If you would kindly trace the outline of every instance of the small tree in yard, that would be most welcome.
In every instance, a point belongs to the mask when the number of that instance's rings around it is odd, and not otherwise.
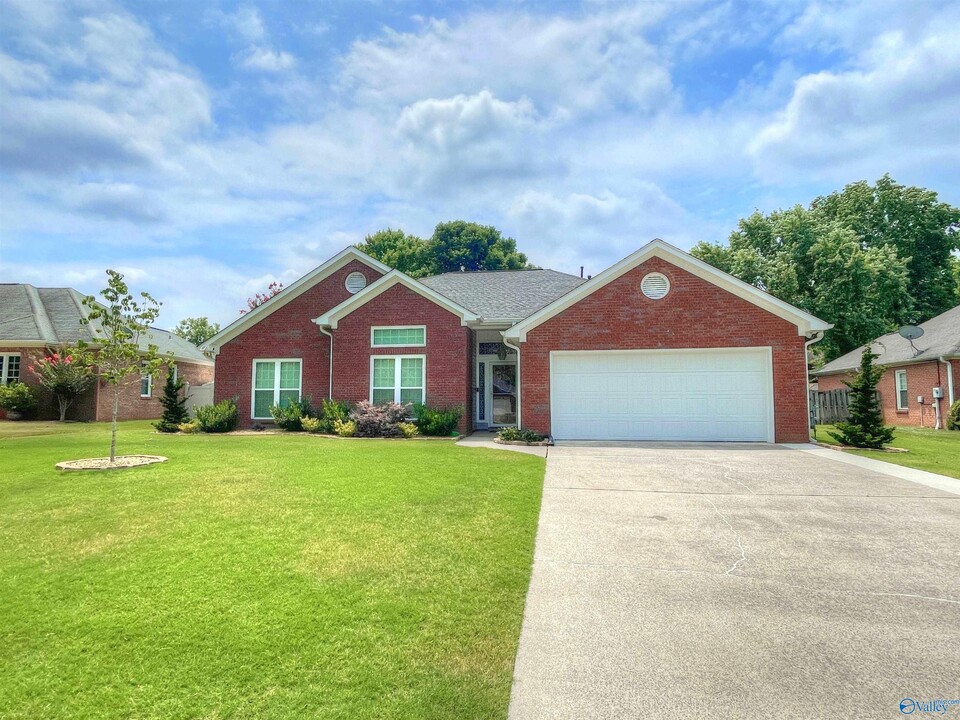
[[[61,346],[54,351],[48,353],[28,369],[37,377],[40,385],[52,393],[57,401],[59,409],[59,421],[64,422],[69,408],[86,390],[94,379],[94,363],[92,355],[86,348],[85,343],[81,342],[76,347]]]
[[[160,432],[174,433],[178,431],[179,425],[190,420],[189,414],[185,406],[186,402],[186,397],[182,392],[184,385],[183,381],[175,377],[174,367],[171,363],[168,370],[163,392],[160,402],[164,408],[163,417],[153,425]]]
[[[882,413],[876,395],[876,386],[883,374],[883,368],[873,366],[873,360],[878,357],[868,347],[863,352],[858,373],[851,382],[845,384],[851,389],[851,398],[849,406],[850,421],[836,423],[837,432],[828,433],[842,444],[858,447],[878,449],[891,442],[894,436],[893,429],[884,426]]]
[[[141,292],[138,300],[131,295],[121,273],[107,269],[108,285],[100,293],[103,303],[92,296],[85,297],[83,302],[89,313],[82,322],[88,325],[99,349],[97,360],[101,378],[112,387],[113,397],[110,454],[110,462],[115,463],[118,407],[123,384],[132,375],[156,374],[164,360],[158,356],[157,346],[151,344],[144,348],[140,348],[140,338],[149,328],[159,314],[160,304],[146,292]]]

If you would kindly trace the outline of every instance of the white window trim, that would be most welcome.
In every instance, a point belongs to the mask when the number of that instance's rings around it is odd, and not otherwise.
[[[909,397],[907,377],[907,370],[897,370],[895,373],[895,385],[896,405],[897,411],[905,411],[909,409]],[[907,404],[901,404],[901,392],[907,393]],[[903,388],[900,387],[900,378],[903,377]]]
[[[380,348],[413,347],[425,347],[427,334],[426,325],[395,325],[393,326],[372,326],[370,338],[371,347]],[[412,329],[423,329],[423,343],[378,344],[374,344],[375,330],[392,330],[394,329],[401,329],[405,330]]]
[[[141,382],[140,398],[148,398],[152,397],[153,376],[148,373],[143,373],[140,378]],[[147,391],[145,394],[142,389],[144,378],[147,382]]]
[[[19,366],[20,374],[17,381],[22,382],[22,378],[23,362],[21,354],[22,353],[16,352],[14,353],[6,353],[0,354],[0,385],[6,385],[8,378],[7,379],[10,363],[10,358],[16,357],[21,360]]]
[[[299,367],[298,380],[298,401],[303,399],[302,377],[303,365],[303,358],[254,358],[251,364],[251,375],[250,418],[254,420],[272,420],[272,416],[268,415],[259,417],[255,415],[256,399],[256,367],[258,363],[265,363],[270,362],[275,363],[274,388],[274,400],[272,404],[275,405],[279,403],[280,381],[280,369],[279,364],[285,362],[297,362]],[[265,387],[260,390],[266,390]]]
[[[421,403],[426,405],[427,399],[426,387],[427,365],[426,355],[389,354],[391,355],[372,355],[370,359],[369,390],[369,402],[374,403],[374,369],[375,361],[379,359],[396,359],[394,373],[394,402],[400,404],[401,384],[401,359],[421,359],[423,364],[422,383],[420,387],[422,391],[422,396]],[[402,389],[416,389],[408,387]],[[388,388],[375,388],[383,390]]]

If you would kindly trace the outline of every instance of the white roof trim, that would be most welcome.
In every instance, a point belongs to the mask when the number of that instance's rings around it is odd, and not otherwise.
[[[831,329],[832,325],[718,269],[659,239],[655,239],[622,260],[515,325],[505,332],[504,336],[510,340],[526,341],[528,332],[644,262],[652,257],[658,257],[766,310],[795,324],[800,335]]]
[[[461,325],[467,325],[479,319],[475,314],[409,276],[398,270],[393,270],[388,273],[327,312],[323,315],[313,320],[316,324],[336,329],[339,320],[394,286],[400,284],[455,314],[461,318]]]
[[[321,281],[353,260],[357,260],[385,274],[392,270],[388,266],[364,253],[355,247],[349,246],[281,291],[275,298],[244,314],[202,345],[201,349],[219,352],[219,348],[277,310],[298,297]]]

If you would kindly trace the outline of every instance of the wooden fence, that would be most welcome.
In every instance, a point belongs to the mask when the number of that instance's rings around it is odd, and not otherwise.
[[[847,388],[827,391],[810,391],[810,407],[812,416],[811,423],[822,424],[830,424],[849,419],[849,406],[851,391]],[[880,393],[875,391],[875,398],[880,404]]]

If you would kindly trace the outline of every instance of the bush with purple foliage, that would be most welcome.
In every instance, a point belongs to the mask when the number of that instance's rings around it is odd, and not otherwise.
[[[400,437],[402,433],[398,424],[407,420],[409,407],[395,403],[387,403],[375,405],[367,401],[359,402],[350,414],[351,419],[356,423],[356,437]]]

